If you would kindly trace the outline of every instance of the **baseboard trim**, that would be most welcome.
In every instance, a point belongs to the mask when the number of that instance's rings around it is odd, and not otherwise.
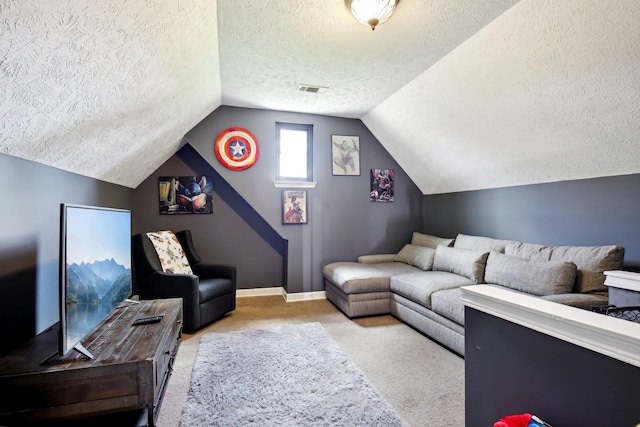
[[[305,292],[288,294],[283,288],[282,291],[282,295],[286,302],[293,302],[313,300],[326,299],[326,292],[324,291]]]
[[[271,296],[281,295],[286,302],[292,302],[323,299],[326,299],[326,291],[320,291],[296,293],[287,293],[285,289],[281,287],[270,287],[268,288],[238,289],[236,292],[236,297],[248,297]]]
[[[283,289],[282,287],[271,287],[267,288],[263,288],[243,289],[239,289],[235,292],[237,297],[246,297],[267,296],[271,296],[282,295]]]

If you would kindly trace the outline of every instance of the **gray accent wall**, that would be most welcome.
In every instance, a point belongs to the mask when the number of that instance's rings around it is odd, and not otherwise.
[[[619,245],[625,247],[625,269],[640,270],[640,174],[628,175],[549,183],[427,196],[424,197],[424,230],[429,233],[445,237],[454,237],[458,233],[469,234],[549,245]]]
[[[201,255],[211,253],[212,258],[238,265],[239,288],[250,288],[280,286],[284,276],[284,288],[289,293],[324,291],[321,273],[322,266],[333,261],[356,260],[358,255],[384,252],[396,253],[410,240],[412,231],[420,231],[422,224],[422,195],[399,166],[360,120],[294,113],[221,106],[186,134],[185,139],[288,243],[288,259],[280,261],[273,254],[273,250],[261,242],[259,237],[241,226],[241,220],[223,206],[224,200],[214,200],[214,214],[203,218],[170,219],[160,218],[148,192],[157,192],[157,178],[160,174],[175,175],[189,171],[189,166],[172,160],[136,189],[135,229],[139,231],[161,226],[189,226],[200,239],[196,243]],[[311,124],[314,130],[313,168],[316,187],[308,190],[308,223],[300,225],[282,225],[281,189],[274,186],[276,160],[275,145],[275,122]],[[260,145],[260,156],[255,165],[243,171],[233,171],[222,166],[215,156],[214,143],[218,135],[228,127],[244,127],[255,135]],[[332,134],[360,136],[361,176],[332,176],[331,139]],[[390,203],[373,203],[369,201],[369,172],[371,168],[393,169],[395,173],[395,201]],[[212,248],[225,248],[224,258]],[[283,265],[287,266],[284,273],[277,272]],[[282,263],[267,269],[269,263]]]
[[[135,190],[135,202],[134,233],[162,230],[177,231],[191,229],[196,250],[205,261],[220,264],[236,264],[238,288],[245,289],[277,287],[282,286],[282,256],[275,250],[239,216],[232,209],[216,192],[216,180],[213,178],[213,214],[159,215],[158,192],[158,178],[162,176],[191,176],[204,174],[204,171],[194,169],[183,161],[178,155],[174,155],[140,185]]]
[[[89,178],[37,163],[0,153],[0,181],[4,183],[5,200],[0,206],[0,324],[4,325],[2,345],[24,340],[41,332],[59,320],[59,279],[60,203],[103,206],[124,209],[133,209],[133,189]]]

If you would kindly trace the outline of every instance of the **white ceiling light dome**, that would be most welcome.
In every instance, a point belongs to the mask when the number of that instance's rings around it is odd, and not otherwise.
[[[394,12],[396,7],[400,0],[345,0],[345,2],[350,9],[353,15],[357,21],[366,26],[370,26],[374,31],[376,26],[385,22],[389,19]]]

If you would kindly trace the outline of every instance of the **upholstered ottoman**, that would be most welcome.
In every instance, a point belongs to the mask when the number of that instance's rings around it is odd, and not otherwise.
[[[385,314],[389,313],[390,287],[390,277],[394,275],[419,271],[417,267],[400,262],[393,262],[395,255],[376,255],[359,257],[357,262],[337,262],[326,265],[322,270],[325,285],[326,297],[344,313],[348,318]]]

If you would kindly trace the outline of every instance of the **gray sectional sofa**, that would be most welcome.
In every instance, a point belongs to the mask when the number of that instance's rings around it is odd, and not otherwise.
[[[454,239],[450,239],[414,232],[411,241],[396,254],[367,255],[358,257],[357,262],[336,262],[325,265],[322,270],[327,298],[350,318],[375,315],[390,314],[458,353],[464,356],[464,306],[460,299],[462,287],[485,283],[508,288],[516,292],[524,292],[551,301],[587,309],[593,306],[607,304],[607,288],[604,284],[604,271],[622,269],[625,248],[618,246],[549,246],[460,234]]]

